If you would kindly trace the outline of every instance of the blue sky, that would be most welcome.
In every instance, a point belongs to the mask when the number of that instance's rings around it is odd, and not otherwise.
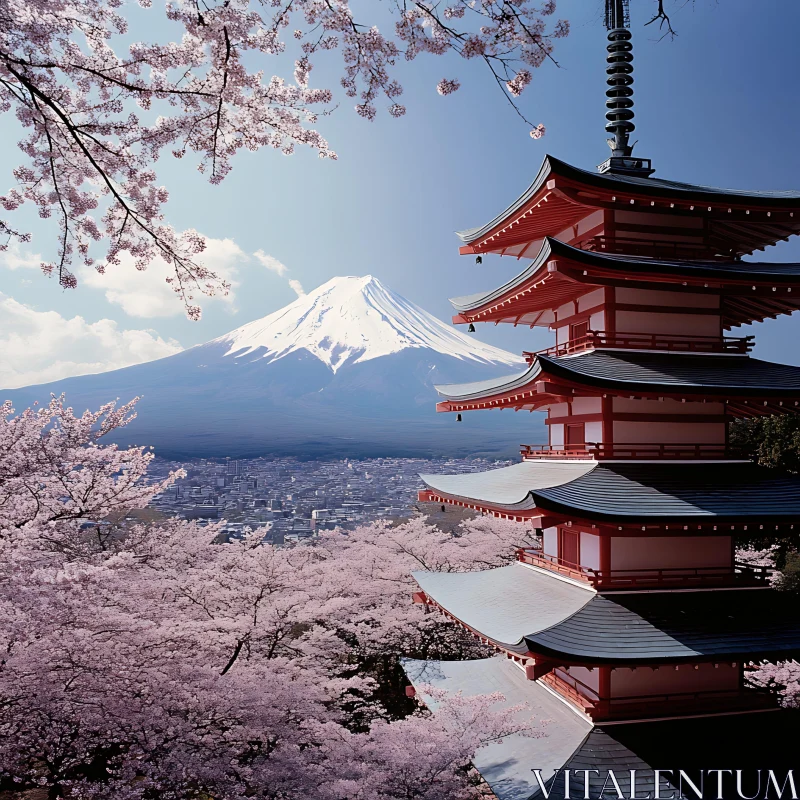
[[[535,142],[478,63],[428,56],[399,68],[408,115],[397,121],[384,114],[373,124],[358,118],[346,96],[337,96],[342,105],[318,126],[340,156],[337,162],[323,161],[305,151],[288,158],[272,151],[240,154],[223,185],[211,187],[188,163],[165,159],[157,170],[172,194],[166,213],[176,229],[193,227],[215,240],[213,259],[236,270],[234,298],[206,304],[201,323],[186,321],[178,302],[164,296],[158,271],[141,275],[129,269],[108,288],[85,284],[75,291],[64,291],[32,268],[0,266],[0,290],[6,314],[0,316],[0,337],[20,381],[107,367],[117,359],[145,358],[202,342],[285,305],[296,297],[287,279],[297,280],[309,291],[335,275],[373,275],[444,320],[452,314],[446,298],[494,287],[523,268],[515,259],[485,258],[482,267],[459,255],[454,231],[483,223],[520,194],[533,179],[546,152],[590,170],[607,156],[604,126],[605,35],[601,24],[603,0],[560,0],[557,15],[572,22],[571,36],[557,43],[560,68],[548,63],[537,71],[522,99],[523,112],[534,122],[547,125],[547,136]],[[800,189],[800,106],[798,99],[800,4],[783,0],[698,0],[671,4],[677,39],[657,42],[657,31],[641,26],[655,6],[655,0],[631,0],[634,32],[637,154],[652,158],[659,177],[736,188]],[[759,356],[799,364],[800,316],[755,326]],[[548,332],[500,328],[478,328],[480,338],[516,352],[549,344]],[[4,115],[0,128],[5,146],[0,154],[0,185],[11,185],[10,169],[23,160],[13,144],[21,137],[12,115]],[[54,256],[56,231],[30,219],[34,242],[14,255],[23,263]],[[800,259],[800,246],[794,241],[770,249],[759,258],[781,261]],[[335,61],[313,70],[312,85],[339,86]],[[434,89],[441,77],[460,77],[463,89],[444,99]],[[289,268],[284,277],[267,270],[253,254],[260,249]],[[134,32],[150,29],[161,11],[157,8],[134,20]],[[289,77],[291,72],[277,60],[264,66]],[[15,378],[0,375],[0,386]]]

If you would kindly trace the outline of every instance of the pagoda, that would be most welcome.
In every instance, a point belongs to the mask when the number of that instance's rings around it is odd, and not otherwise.
[[[736,561],[735,537],[751,534],[784,536],[800,523],[800,479],[737,457],[728,447],[729,422],[738,418],[800,412],[800,369],[752,358],[753,338],[728,336],[730,328],[800,309],[800,265],[742,259],[800,232],[800,192],[738,191],[655,179],[650,159],[633,156],[632,59],[627,3],[607,0],[609,159],[591,173],[548,156],[530,187],[502,213],[481,227],[461,232],[462,255],[498,254],[531,261],[515,278],[491,291],[452,300],[455,324],[502,323],[553,330],[556,343],[545,351],[525,353],[527,368],[501,379],[439,387],[438,412],[458,414],[495,408],[546,412],[549,444],[522,446],[520,463],[484,473],[424,476],[420,501],[454,505],[522,523],[538,533],[539,547],[519,550],[510,566],[466,573],[413,573],[419,587],[414,599],[464,628],[501,656],[473,662],[405,662],[412,686],[433,685],[474,695],[501,690],[510,704],[523,701],[550,723],[543,738],[515,738],[479,750],[474,763],[499,800],[544,797],[535,769],[551,797],[564,797],[564,770],[699,768],[710,743],[729,756],[722,766],[779,768],[777,726],[796,725],[795,712],[780,708],[776,695],[749,684],[751,664],[795,658],[800,652],[800,615],[791,599],[771,587],[769,570]],[[586,797],[601,796],[600,778],[587,777]],[[645,779],[636,789],[644,796],[656,788]]]

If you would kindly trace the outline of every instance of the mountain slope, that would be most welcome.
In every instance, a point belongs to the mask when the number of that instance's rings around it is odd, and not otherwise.
[[[346,364],[361,363],[410,348],[426,348],[458,359],[493,365],[499,364],[518,365],[519,358],[501,350],[471,339],[449,327],[427,312],[389,289],[373,276],[359,277],[336,277],[307,295],[277,311],[210,342],[229,345],[226,355],[240,356],[258,352],[260,357],[272,362],[304,348],[336,372]]]
[[[18,409],[49,399],[50,392],[66,393],[68,403],[81,412],[116,397],[123,401],[140,394],[137,420],[117,434],[117,442],[154,445],[160,455],[176,457],[215,456],[295,455],[299,457],[465,455],[514,455],[520,442],[542,440],[544,426],[530,415],[490,412],[465,414],[461,425],[452,414],[436,414],[434,384],[492,377],[519,369],[521,359],[453,330],[417,306],[391,291],[375,278],[335,278],[282,309],[205,344],[159,360],[101,374],[76,377],[50,384],[0,392],[0,400],[10,398]]]

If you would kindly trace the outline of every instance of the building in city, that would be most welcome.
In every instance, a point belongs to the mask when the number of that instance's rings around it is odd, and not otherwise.
[[[781,726],[795,725],[795,712],[780,709],[775,693],[751,685],[747,675],[753,663],[793,659],[800,651],[800,615],[792,599],[770,587],[769,569],[737,562],[735,542],[743,533],[788,536],[800,520],[800,479],[755,465],[728,450],[728,424],[737,418],[800,412],[800,369],[752,358],[753,338],[728,336],[729,328],[800,309],[800,265],[746,261],[742,258],[800,232],[800,193],[727,190],[656,179],[649,159],[632,155],[632,57],[626,3],[608,0],[608,160],[592,173],[548,157],[528,190],[492,221],[460,234],[462,255],[497,254],[532,260],[513,280],[488,292],[454,299],[455,324],[500,323],[552,329],[556,343],[546,351],[526,353],[528,368],[502,379],[439,387],[439,410],[469,422],[469,412],[508,409],[547,413],[548,445],[523,445],[521,462],[485,473],[425,476],[419,500],[468,508],[523,523],[539,531],[541,546],[517,552],[514,565],[469,573],[416,573],[417,601],[445,615],[503,656],[472,662],[406,662],[406,673],[425,699],[426,684],[476,695],[501,690],[509,703],[526,702],[540,718],[552,720],[543,738],[514,737],[479,751],[474,762],[498,798],[564,797],[564,769],[591,770],[586,797],[600,797],[609,765],[630,779],[630,770],[642,770],[641,795],[656,791],[651,768],[700,769],[709,745],[728,755],[727,761],[704,766],[780,768]]]

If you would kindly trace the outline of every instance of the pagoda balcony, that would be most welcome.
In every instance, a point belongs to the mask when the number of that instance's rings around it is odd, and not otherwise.
[[[539,548],[525,548],[516,550],[516,561],[545,569],[588,584],[598,591],[640,589],[667,589],[709,587],[740,588],[745,587],[768,588],[772,571],[770,567],[734,562],[733,566],[705,567],[692,567],[610,570],[594,569],[545,553]]]
[[[620,333],[612,334],[600,331],[589,331],[586,335],[539,351],[523,351],[523,356],[530,365],[537,355],[556,357],[575,354],[595,349],[613,349],[659,351],[712,354],[719,353],[745,355],[753,349],[755,336],[741,337],[687,336],[660,334]]]
[[[548,673],[540,679],[596,722],[605,721],[616,721],[703,714],[728,713],[775,709],[779,707],[778,696],[768,689],[747,683],[742,689],[693,692],[670,693],[606,698],[599,696],[596,690],[560,669]]]
[[[722,460],[734,458],[736,454],[724,444],[670,443],[599,443],[590,442],[580,445],[561,446],[530,444],[522,445],[520,450],[523,460],[554,459],[599,460]]]

